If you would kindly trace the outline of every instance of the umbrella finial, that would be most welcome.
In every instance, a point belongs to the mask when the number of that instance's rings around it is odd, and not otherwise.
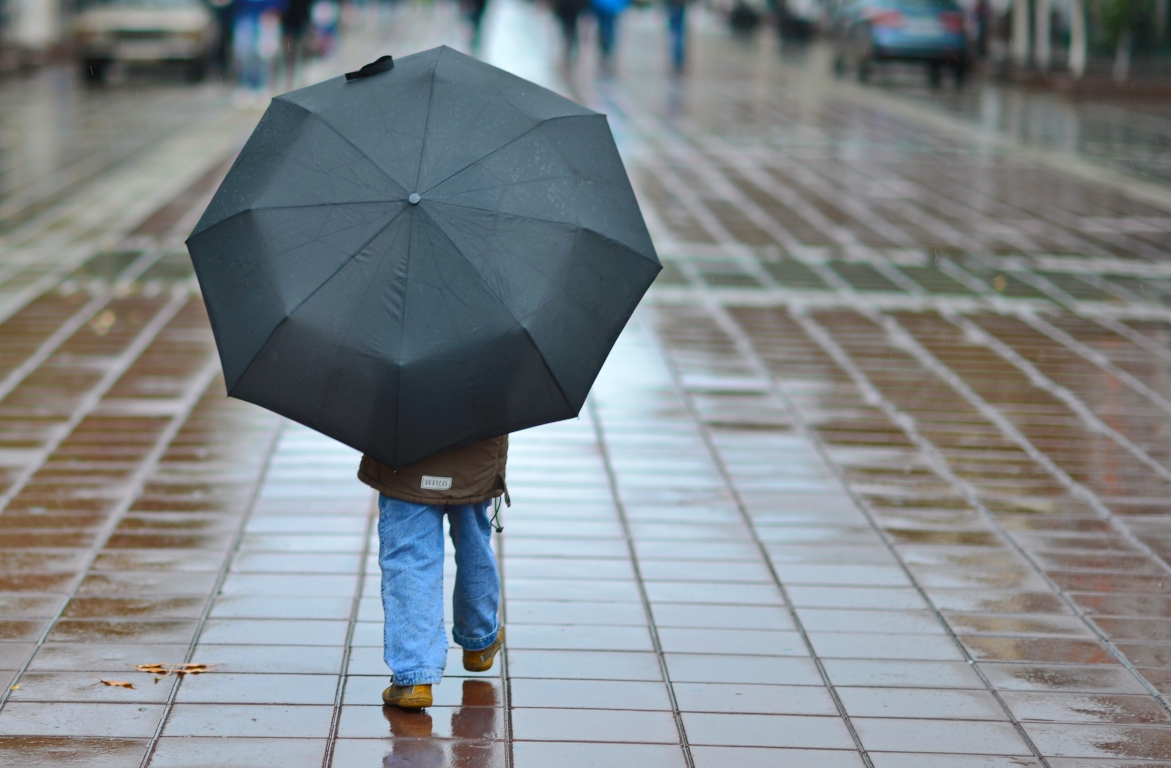
[[[415,205],[419,203],[422,197],[417,193],[411,193],[408,198],[409,204]]]
[[[393,69],[394,65],[392,56],[388,55],[384,55],[355,71],[345,73],[346,82],[376,75]]]

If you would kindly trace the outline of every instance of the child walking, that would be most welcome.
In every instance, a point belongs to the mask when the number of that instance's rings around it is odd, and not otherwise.
[[[498,621],[500,581],[491,540],[492,525],[489,507],[495,499],[508,494],[505,483],[508,437],[504,436],[456,449],[395,469],[367,455],[362,458],[358,478],[379,492],[379,561],[382,573],[381,594],[385,613],[384,658],[392,673],[391,684],[383,693],[383,702],[406,709],[422,709],[432,704],[432,685],[440,682],[446,665],[448,645],[444,621],[443,594],[443,516],[448,516],[457,569],[453,597],[453,639],[463,650],[463,668],[477,672],[490,670],[505,638]]]

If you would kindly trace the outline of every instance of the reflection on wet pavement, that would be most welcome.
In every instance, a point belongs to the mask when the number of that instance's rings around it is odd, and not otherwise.
[[[694,69],[680,82],[667,77],[659,11],[631,11],[619,75],[598,81],[589,54],[570,72],[504,43],[542,37],[553,23],[546,13],[509,0],[494,0],[489,55],[609,114],[666,268],[617,346],[581,418],[515,435],[501,555],[510,646],[489,674],[464,674],[455,648],[432,709],[414,714],[379,705],[386,683],[371,494],[354,479],[355,454],[309,431],[224,396],[213,343],[181,242],[258,114],[230,108],[217,88],[45,96],[0,86],[0,125],[0,640],[0,763],[25,766],[538,766],[563,765],[899,767],[1171,765],[1171,450],[1171,278],[1168,210],[1018,152],[915,123],[907,105],[922,96],[893,82],[871,92],[813,77],[766,38],[732,41],[713,18],[696,13]],[[396,10],[389,38],[405,48],[458,39],[453,6]],[[35,141],[20,127],[40,112],[100,126],[79,140],[54,132]],[[1093,155],[1102,107],[1078,107],[1085,143],[1041,142],[1076,156]],[[135,664],[209,663],[208,673],[154,681]],[[373,22],[342,50],[358,64],[385,43]],[[1016,98],[983,90],[912,108],[971,114],[971,99]],[[1057,106],[1042,101],[1014,113],[1045,137]],[[1144,150],[1144,134],[1102,151],[1116,160]],[[1160,131],[1155,114],[1134,131]]]

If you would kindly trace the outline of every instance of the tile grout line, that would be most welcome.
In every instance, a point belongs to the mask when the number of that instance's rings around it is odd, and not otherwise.
[[[869,526],[876,534],[898,564],[900,569],[931,611],[953,643],[1006,715],[1021,739],[1043,766],[1048,768],[1049,764],[990,681],[981,670],[916,578],[861,498],[855,491],[814,430],[807,422],[787,393],[777,384],[767,366],[737,322],[723,307],[708,310],[719,327],[731,338],[740,351],[767,384],[769,390],[783,406],[799,431],[812,446],[866,519]],[[790,312],[794,319],[820,345],[820,340],[806,329],[797,313]],[[826,350],[827,354],[853,377],[851,370],[842,365],[835,355]],[[880,407],[886,401],[875,392]],[[901,423],[892,419],[901,428]]]
[[[219,371],[219,359],[210,359],[196,375],[192,384],[184,394],[179,412],[175,414],[156,440],[150,452],[144,457],[138,469],[131,478],[127,491],[108,514],[107,519],[96,536],[89,555],[78,569],[80,577],[35,642],[33,648],[13,678],[13,684],[17,683],[27,670],[75,595],[78,588],[95,563],[106,543],[122,520],[142,488],[157,467],[167,448]],[[12,689],[11,685],[0,694],[0,711],[4,708],[11,696]]]
[[[695,761],[669,671],[651,604],[644,582],[625,505],[621,498],[611,457],[595,399],[591,394],[587,399],[587,406],[598,448],[606,474],[611,497],[621,526],[644,613],[647,621],[647,627],[672,709],[672,714],[680,740],[679,745],[688,768],[695,768]]]
[[[848,731],[860,756],[867,768],[874,768],[874,764],[837,690],[811,640],[788,591],[779,575],[755,524],[710,433],[685,386],[678,368],[663,342],[651,333],[654,343],[670,375],[672,382],[725,486],[735,503],[737,510],[755,545],[811,660],[818,671],[823,686],[831,697],[840,719]]]
[[[916,339],[903,339],[905,348],[925,367],[944,381],[1003,432],[1011,441],[1015,443],[1071,492],[1087,501],[1101,515],[1101,519],[1108,521],[1133,545],[1156,563],[1167,569],[1167,564],[1143,542],[1117,520],[1112,512],[1102,504],[1093,493],[1071,479],[1044,454],[1022,435],[997,411],[931,353],[920,346]],[[1137,670],[1126,656],[1075,606],[1074,611],[1110,651],[1170,713],[1171,708],[1161,694]],[[1026,552],[1026,558],[1059,596],[1066,594],[1040,568]],[[896,333],[909,334],[891,318],[884,318],[897,328]],[[1085,493],[1092,495],[1088,498],[1076,492],[1075,488],[1083,488]]]
[[[117,356],[101,378],[80,401],[69,418],[60,427],[57,437],[48,441],[41,449],[37,456],[0,497],[0,510],[4,510],[19,494],[42,466],[74,431],[79,424],[97,408],[101,400],[123,375],[127,372],[167,325],[192,298],[186,289],[172,290],[172,297],[143,328],[130,344]]]
[[[103,290],[68,318],[48,337],[40,344],[36,350],[0,382],[0,401],[7,397],[20,383],[51,356],[71,335],[82,327],[85,322],[117,295],[116,289],[112,287]],[[115,283],[133,281],[161,258],[161,249],[156,248],[143,254],[117,276]]]
[[[183,658],[184,663],[192,662],[198,643],[231,567],[236,553],[245,534],[245,530],[270,469],[274,452],[285,426],[285,422],[282,418],[273,429],[264,452],[265,460],[246,503],[239,523],[230,540],[222,562],[203,609],[197,621],[194,633]],[[178,675],[172,686],[155,730],[140,763],[140,768],[146,768],[152,759],[176,701],[184,677]],[[178,428],[172,438],[178,434]]]
[[[327,741],[322,763],[323,768],[328,768],[332,765],[340,723],[345,692],[348,682],[349,665],[352,655],[352,644],[365,587],[367,566],[371,548],[371,543],[379,517],[378,494],[370,493],[370,507],[365,524],[363,542],[359,563],[359,570],[344,642],[341,666]]]
[[[865,373],[852,360],[849,355],[816,320],[800,313],[792,312],[793,317],[807,334],[850,376],[864,396],[867,392],[891,422],[902,430],[920,450],[934,470],[960,491],[969,504],[1044,581],[1050,589],[1112,653],[1118,660],[1157,701],[1171,714],[1171,708],[1166,700],[1095,625],[1092,621],[1068,594],[1052,580],[1031,554],[1019,543],[984,504],[978,491],[956,473],[947,458],[941,454],[932,441],[920,433],[913,418],[887,399]]]
[[[1006,432],[1000,420],[992,419],[994,424],[1047,471],[1072,492],[1082,497],[1102,515],[1106,518],[1134,545],[1166,570],[1171,571],[1171,566],[1137,537],[1106,508],[1093,492],[1076,481],[1047,456],[1034,447],[1023,434]],[[991,304],[994,310],[1002,313],[997,296],[989,295],[987,287],[976,277],[949,259],[944,259],[943,264],[952,269],[945,270],[976,291],[978,296]],[[888,329],[898,328],[892,336],[905,338],[917,346],[922,346],[898,321],[891,317],[881,308],[859,304],[856,310]],[[1079,316],[1085,316],[1079,310],[1081,303],[1042,277],[1024,270],[1031,282],[1041,283],[1037,287],[1056,299]],[[885,259],[877,259],[872,263],[880,272],[900,285],[912,295],[925,296],[924,290],[896,269]],[[812,268],[830,285],[850,297],[858,297],[858,292],[843,279],[823,264],[811,264]],[[934,307],[942,316],[968,333],[976,333],[983,338],[990,336],[961,313],[947,311],[940,306]],[[1028,377],[1030,373],[1019,366],[1016,354],[1011,349],[1007,358],[1004,353],[1007,347],[1002,345],[984,344]],[[1135,450],[1141,450],[1124,437],[1107,427],[1107,434],[1133,455]],[[990,259],[997,260],[987,253],[981,244],[975,243],[980,253],[971,254],[988,265],[1000,268],[999,263],[991,263]],[[970,238],[958,232],[948,238],[957,245],[972,244]],[[1042,387],[1080,416],[1081,412],[1049,389]],[[1142,457],[1135,456],[1148,465],[1158,464],[1143,450]],[[1059,387],[1030,365],[1030,369],[1052,387]],[[921,218],[933,222],[938,219],[925,211],[917,211]],[[1171,471],[1159,463],[1157,471],[1171,479]],[[1011,312],[1010,316],[1025,317],[1028,313]],[[990,418],[980,407],[975,406],[986,418]],[[947,230],[955,232],[951,225],[946,225]],[[1089,409],[1079,400],[1083,409]],[[1028,445],[1024,445],[1021,440],[1027,441]],[[998,416],[1000,410],[994,409]],[[1102,421],[1095,416],[1095,421]]]

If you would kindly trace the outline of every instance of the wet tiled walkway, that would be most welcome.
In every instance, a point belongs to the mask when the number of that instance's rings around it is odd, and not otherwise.
[[[596,82],[588,59],[572,74],[546,67],[540,78],[609,113],[667,268],[617,346],[580,418],[515,435],[508,478],[514,501],[499,539],[509,646],[491,674],[466,675],[454,655],[432,709],[410,714],[379,705],[385,682],[372,495],[355,480],[355,453],[253,407],[224,398],[213,345],[181,242],[257,114],[230,108],[223,92],[200,93],[190,127],[164,122],[126,136],[124,156],[94,144],[94,171],[54,197],[51,180],[85,159],[57,156],[0,192],[0,386],[0,765],[113,767],[494,766],[997,768],[1151,768],[1171,765],[1171,345],[1171,211],[1017,153],[916,125],[906,102],[885,112],[875,95],[780,62],[765,40],[733,42],[711,20],[697,19],[693,71],[683,84],[664,76],[659,19],[649,13],[628,16],[619,78]],[[454,38],[451,7],[400,14],[386,39],[407,49]],[[537,40],[549,21],[526,5],[497,0],[489,31]],[[136,664],[209,664],[207,673],[159,680]],[[540,65],[496,37],[486,47],[502,64]],[[363,61],[375,39],[350,39],[347,60]]]

